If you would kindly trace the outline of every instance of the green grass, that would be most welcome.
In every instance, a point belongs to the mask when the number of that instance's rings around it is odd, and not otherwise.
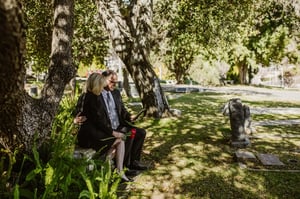
[[[300,137],[271,139],[267,138],[251,139],[252,146],[246,150],[256,153],[269,153],[277,155],[287,165],[280,167],[265,167],[258,162],[247,164],[248,168],[269,169],[282,170],[278,172],[266,171],[251,171],[239,167],[233,156],[235,149],[230,146],[228,136],[230,132],[229,120],[221,114],[221,106],[231,97],[213,93],[193,93],[191,94],[183,94],[179,98],[169,101],[171,108],[182,110],[182,116],[178,118],[165,118],[160,120],[148,119],[141,120],[137,125],[147,129],[147,137],[144,146],[143,160],[151,163],[152,168],[138,176],[131,188],[131,198],[154,198],[158,197],[167,198],[286,198],[300,198],[300,173],[283,172],[285,170],[296,169],[300,170],[300,153],[294,151],[300,148]],[[270,126],[258,127],[256,134],[279,135],[277,134],[299,135],[299,125],[293,126]],[[294,104],[283,102],[266,102],[246,101],[242,99],[250,107],[300,107],[300,103]],[[284,119],[299,119],[299,115],[252,115],[253,121]],[[296,159],[299,163],[289,163],[288,159]]]

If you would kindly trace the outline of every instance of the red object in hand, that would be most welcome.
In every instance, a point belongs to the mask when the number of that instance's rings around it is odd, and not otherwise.
[[[135,138],[136,130],[137,129],[133,128],[132,127],[131,132],[130,138],[133,139]]]

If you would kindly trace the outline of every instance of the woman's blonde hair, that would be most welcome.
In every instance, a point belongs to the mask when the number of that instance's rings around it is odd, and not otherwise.
[[[88,91],[94,93],[96,95],[100,95],[100,94],[105,86],[106,86],[107,82],[106,77],[98,73],[92,73],[88,78],[86,84],[86,91]]]

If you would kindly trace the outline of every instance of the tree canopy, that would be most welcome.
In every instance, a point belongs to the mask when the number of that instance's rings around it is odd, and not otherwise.
[[[168,64],[169,68],[178,82],[182,82],[182,79],[190,73],[186,72],[195,60],[194,58],[200,54],[207,53],[205,56],[210,60],[219,59],[221,54],[222,60],[240,68],[240,82],[245,83],[246,79],[245,75],[258,65],[268,66],[271,62],[281,62],[284,57],[288,57],[291,64],[300,60],[294,56],[298,53],[288,51],[287,48],[293,38],[298,38],[299,22],[299,9],[293,1],[288,2],[275,0],[261,1],[233,1],[229,2],[223,1],[173,1],[157,1],[154,24],[157,29],[157,34],[163,38],[157,41],[164,41],[165,45],[159,45],[155,52],[160,52]],[[187,46],[194,46],[188,50],[179,50],[180,48],[188,48]],[[180,44],[186,44],[184,47]],[[157,13],[165,13],[162,15]]]

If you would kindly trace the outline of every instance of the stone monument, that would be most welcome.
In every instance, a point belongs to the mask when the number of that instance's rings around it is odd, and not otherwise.
[[[250,127],[251,123],[250,114],[250,109],[247,105],[243,105],[241,99],[237,98],[232,98],[234,99],[231,99],[224,105],[223,110],[223,115],[228,115],[230,120],[231,132],[231,142],[232,146],[240,148],[246,147],[251,145],[249,138],[246,132],[246,129],[251,129]]]

